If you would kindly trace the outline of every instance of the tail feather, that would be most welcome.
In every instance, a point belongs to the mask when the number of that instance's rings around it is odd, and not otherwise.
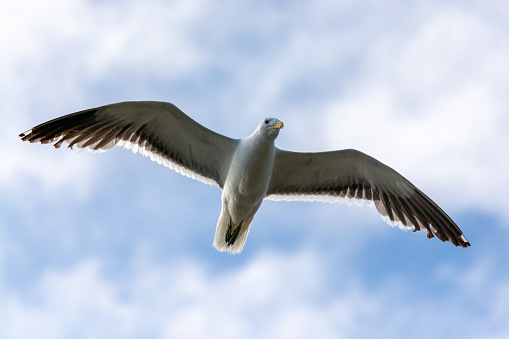
[[[219,218],[216,229],[213,245],[218,251],[224,252],[228,252],[231,254],[236,254],[241,253],[244,247],[250,228],[252,220],[244,220],[240,225],[240,230],[235,240],[231,243],[227,243],[227,233],[230,223],[230,216],[228,212],[223,209]],[[232,229],[235,229],[235,227],[239,227],[239,225],[231,225]]]

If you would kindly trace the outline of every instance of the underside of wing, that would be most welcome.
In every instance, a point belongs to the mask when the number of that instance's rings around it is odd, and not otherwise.
[[[454,245],[465,247],[470,245],[462,232],[454,222],[438,205],[406,179],[394,170],[373,158],[356,150],[347,150],[318,153],[300,153],[277,150],[273,172],[266,198],[271,200],[320,201],[374,206],[384,220],[391,225],[395,225],[405,230],[411,229],[415,231],[426,230],[429,239],[435,235],[443,241],[451,241]]]
[[[172,104],[163,102],[124,102],[86,110],[60,117],[39,125],[19,135],[23,141],[46,143],[55,142],[54,146],[58,148],[65,142],[71,148],[75,147],[87,149],[92,152],[105,151],[116,145],[131,149],[134,153],[139,152],[152,160],[164,165],[182,174],[206,183],[223,187],[229,166],[238,141],[213,132],[194,121]]]

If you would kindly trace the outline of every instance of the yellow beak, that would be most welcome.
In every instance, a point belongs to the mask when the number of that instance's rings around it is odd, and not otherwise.
[[[284,126],[283,122],[279,121],[271,126],[275,129],[282,129]]]

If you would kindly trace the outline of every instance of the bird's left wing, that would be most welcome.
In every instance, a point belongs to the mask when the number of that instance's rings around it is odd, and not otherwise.
[[[216,133],[204,127],[193,120],[172,104],[163,102],[125,102],[103,106],[74,113],[41,124],[21,134],[20,137],[25,141],[46,143],[55,142],[54,147],[59,148],[64,141],[71,147],[86,148],[92,151],[104,151],[116,145],[124,146],[149,157],[153,160],[189,177],[199,180],[206,183],[223,187],[238,140],[232,139]]]
[[[306,153],[290,152],[277,149],[272,175],[266,198],[272,200],[290,200],[339,202],[362,205],[366,202],[370,205],[374,205],[384,220],[391,225],[397,225],[403,229],[411,229],[418,231],[426,229],[428,237],[432,238],[434,234],[443,241],[451,241],[454,245],[465,247],[470,245],[462,232],[454,222],[438,205],[406,179],[394,170],[375,159],[361,152],[354,150],[346,150],[317,153]]]

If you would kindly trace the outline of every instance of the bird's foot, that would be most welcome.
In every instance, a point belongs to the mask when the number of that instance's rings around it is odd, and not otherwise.
[[[232,233],[231,217],[230,219],[227,230],[225,236],[225,242],[226,242],[228,246],[230,246],[234,244],[240,232],[243,220],[239,225],[239,226],[234,229]]]

